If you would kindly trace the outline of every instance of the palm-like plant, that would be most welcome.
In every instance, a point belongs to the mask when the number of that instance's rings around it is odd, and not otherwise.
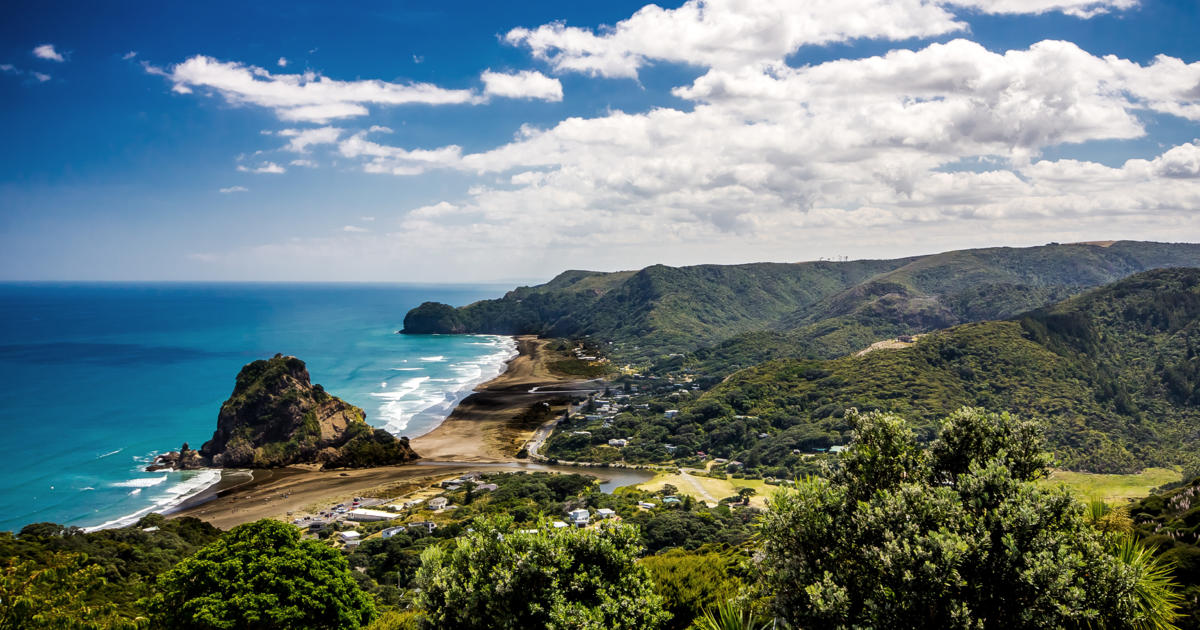
[[[1133,569],[1138,578],[1134,593],[1137,612],[1134,627],[1140,630],[1178,630],[1174,621],[1180,617],[1179,607],[1183,600],[1173,576],[1175,562],[1163,559],[1131,535],[1125,535],[1115,541],[1114,555],[1122,562]]]
[[[748,605],[735,603],[731,601],[719,603],[714,610],[709,608],[692,626],[693,630],[766,630],[772,622],[755,617]]]

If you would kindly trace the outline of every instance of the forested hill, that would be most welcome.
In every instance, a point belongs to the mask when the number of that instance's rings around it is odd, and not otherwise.
[[[1141,271],[1165,267],[1200,266],[1200,245],[1121,241],[1109,244],[1054,244],[1038,247],[965,250],[903,259],[838,262],[764,263],[725,266],[709,265],[676,268],[658,265],[636,271],[608,273],[569,270],[544,285],[519,288],[500,298],[457,308],[430,302],[410,311],[404,319],[404,333],[452,333],[535,334],[570,337],[590,335],[600,341],[614,341],[613,353],[621,359],[647,359],[722,344],[733,344],[723,351],[750,363],[788,353],[826,357],[847,353],[883,337],[929,331],[965,322],[1007,318]]]
[[[1101,472],[1134,471],[1149,465],[1186,463],[1200,444],[1200,269],[1170,269],[1147,272],[1012,320],[962,325],[921,337],[914,346],[828,360],[777,360],[737,372],[680,414],[683,423],[700,411],[705,416],[751,416],[772,427],[770,440],[745,439],[729,446],[729,456],[753,461],[771,461],[813,441],[831,441],[845,427],[841,415],[846,408],[890,410],[926,424],[965,404],[1044,419],[1052,446],[1065,467]]]

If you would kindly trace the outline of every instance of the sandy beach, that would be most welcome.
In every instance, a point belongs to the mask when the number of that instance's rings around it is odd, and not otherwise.
[[[471,464],[516,462],[516,454],[542,422],[525,418],[527,410],[543,401],[560,410],[570,397],[562,391],[587,391],[590,383],[553,375],[548,368],[547,341],[528,336],[517,338],[519,355],[509,362],[505,372],[476,388],[475,392],[462,401],[441,425],[410,443],[423,460],[413,464],[362,469],[323,471],[302,467],[248,471],[224,471],[221,482],[180,506],[171,516],[195,516],[224,529],[262,518],[286,518],[290,513],[311,512],[315,506],[331,506],[357,496],[398,496],[443,479],[472,470]],[[554,393],[530,392],[539,387]]]

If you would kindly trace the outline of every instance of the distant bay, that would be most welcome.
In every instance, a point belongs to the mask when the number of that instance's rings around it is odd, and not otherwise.
[[[282,352],[305,359],[313,381],[366,411],[369,422],[399,435],[417,436],[431,429],[478,383],[496,375],[515,351],[509,338],[471,335],[397,336],[406,312],[426,299],[461,305],[502,294],[505,288],[490,286],[419,286],[388,284],[37,284],[0,284],[0,431],[0,530],[17,530],[27,523],[48,521],[91,528],[168,505],[214,481],[216,474],[203,471],[148,473],[141,471],[156,453],[178,448],[185,439],[195,449],[212,435],[220,405],[231,392],[237,372],[247,362]]]

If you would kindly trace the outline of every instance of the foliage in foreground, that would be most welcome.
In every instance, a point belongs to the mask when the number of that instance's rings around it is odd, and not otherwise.
[[[502,516],[476,520],[473,531],[457,539],[449,549],[431,547],[422,554],[422,566],[416,577],[421,588],[416,604],[424,610],[423,628],[521,630],[529,628],[595,630],[653,630],[666,619],[661,598],[654,592],[647,570],[635,561],[641,550],[635,528],[619,525],[593,529],[552,529],[543,525],[535,530],[516,530],[511,519]]]
[[[87,596],[105,584],[102,566],[88,563],[82,554],[55,553],[39,561],[9,559],[6,566],[0,567],[0,630],[20,630],[46,628],[80,630],[133,629],[145,627],[146,619],[123,619],[116,612],[116,606],[110,603],[89,603]]]
[[[796,627],[1021,628],[1097,626],[1108,627],[1168,628],[1177,616],[1178,597],[1162,566],[1133,543],[1118,547],[1117,535],[1102,534],[1089,524],[1083,506],[1063,489],[1045,489],[1033,482],[1045,475],[1049,461],[1037,429],[1008,415],[964,409],[945,419],[939,439],[925,451],[901,417],[877,413],[853,416],[855,439],[827,479],[803,479],[794,490],[777,492],[763,521],[761,567],[778,615]]]
[[[342,553],[315,541],[300,539],[300,530],[290,525],[266,519],[238,526],[158,578],[158,593],[146,603],[154,623],[163,627],[221,630],[269,628],[356,629],[367,625],[375,615],[374,602],[356,585]]]

